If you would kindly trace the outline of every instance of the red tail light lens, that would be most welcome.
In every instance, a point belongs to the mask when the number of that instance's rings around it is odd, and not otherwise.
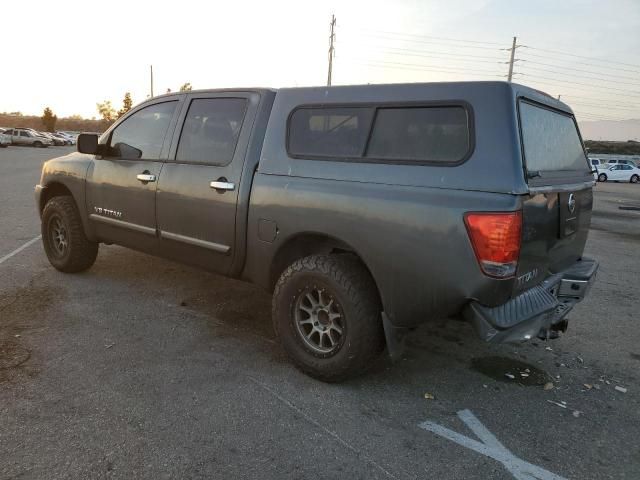
[[[464,219],[476,257],[483,272],[487,275],[498,278],[508,278],[515,274],[521,246],[522,214],[520,210],[515,212],[495,212],[467,213]]]

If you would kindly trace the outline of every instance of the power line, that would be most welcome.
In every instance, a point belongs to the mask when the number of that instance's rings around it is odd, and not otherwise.
[[[533,66],[534,67],[526,67],[532,69],[530,70],[552,73],[565,76],[573,77],[577,77],[581,78],[607,82],[611,84],[629,85],[640,88],[640,84],[638,83],[625,82],[610,80],[603,78],[593,77],[575,74],[570,73],[566,73],[556,70],[541,68]],[[521,60],[525,62],[527,60]]]
[[[608,101],[604,99],[585,96],[574,95],[568,94],[564,94],[563,97],[568,97],[573,99],[584,100],[606,107],[611,105],[612,106],[616,106],[631,107],[635,108],[640,109],[640,104],[619,103]]]
[[[471,54],[464,54],[456,52],[447,52],[435,51],[432,49],[425,50],[415,49],[411,49],[396,47],[389,47],[382,45],[372,45],[367,43],[355,42],[351,42],[345,45],[365,45],[368,47],[374,47],[375,49],[386,50],[391,50],[401,52],[407,52],[417,54],[428,54],[431,56],[437,56],[445,58],[449,58],[450,56],[459,57],[488,60],[492,60],[498,63],[502,63],[503,58],[496,56],[487,56]]]
[[[380,52],[384,54],[394,55],[402,57],[411,57],[430,58],[441,59],[450,57],[446,54],[427,54],[411,53],[397,52],[389,49],[380,50]],[[470,55],[465,55],[464,58],[455,58],[454,60],[459,62],[482,63],[497,65],[503,63],[496,60],[486,60],[476,59]],[[465,58],[467,57],[471,57],[473,58]]]
[[[533,80],[533,83],[539,84],[546,85],[559,89],[565,89],[568,88],[564,85],[560,85],[552,83],[542,80]],[[607,90],[606,94],[611,96],[618,97],[623,97],[628,99],[630,96],[629,94],[612,92]],[[572,89],[578,91],[594,93],[592,89],[586,89],[579,86],[572,86]],[[606,92],[594,92],[600,95],[602,95]],[[566,94],[563,94],[563,96],[570,96]]]
[[[495,42],[477,41],[473,40],[459,39],[450,38],[425,35],[417,34],[411,34],[402,32],[398,32],[384,31],[364,28],[366,29],[359,29],[364,32],[371,32],[380,34],[391,35],[404,36],[433,39],[449,41],[454,42],[460,42],[476,44],[492,45],[503,46],[504,44]]]
[[[617,117],[605,116],[586,112],[578,111],[574,111],[574,115],[578,118],[584,118],[592,120],[615,121],[635,120],[634,118],[626,117]]]
[[[528,52],[524,52],[525,55],[542,59],[549,60],[549,59],[564,62],[567,60],[547,55],[540,55]],[[603,65],[596,65],[592,63],[575,61],[571,61],[572,64],[590,66],[597,68],[606,68],[609,66]],[[621,71],[631,73],[640,73],[640,70],[635,70],[627,69],[616,66],[615,67],[611,66],[610,68],[614,68],[618,71]]]
[[[446,73],[460,75],[467,75],[471,73],[476,76],[490,77],[495,78],[501,75],[493,73],[484,73],[473,71],[448,69],[419,66],[415,64],[408,64],[385,62],[354,60],[354,63],[368,66],[388,69],[393,68],[402,70],[421,71],[440,73]]]
[[[593,117],[595,118],[613,120],[622,120],[629,119],[631,118],[626,118],[619,116],[615,116],[598,113],[587,111],[582,110],[578,109],[580,110],[574,110],[574,114],[577,116]]]
[[[639,113],[640,115],[640,108],[626,107],[620,107],[608,105],[601,105],[581,102],[577,101],[579,102],[571,102],[571,105],[578,105],[598,108],[602,108],[614,110],[622,110],[635,111]]]
[[[569,70],[578,72],[582,73],[586,73],[598,75],[608,77],[616,78],[628,80],[633,80],[634,78],[630,77],[622,76],[614,74],[610,74],[581,69],[572,68],[565,65],[550,64],[531,60],[525,57],[521,60],[524,62],[537,65],[547,66],[555,68],[561,68],[565,70]],[[529,53],[525,55],[530,55]]]
[[[616,91],[625,93],[627,96],[640,98],[640,92],[633,91],[629,90],[621,89],[599,85],[587,84],[573,81],[553,79],[548,77],[527,74],[521,73],[529,78],[545,80],[549,81],[574,85],[586,86],[595,89],[599,89],[607,91]]]
[[[428,69],[437,68],[443,70],[459,71],[465,73],[485,73],[498,76],[499,75],[496,71],[490,70],[483,70],[462,68],[450,67],[443,67],[436,65],[430,65],[411,63],[395,62],[391,62],[382,60],[357,58],[353,58],[353,60],[364,62],[375,62],[380,64],[391,65],[408,66],[421,68]]]
[[[495,47],[491,47],[476,45],[457,45],[438,41],[415,39],[401,38],[385,36],[386,35],[362,33],[364,35],[369,37],[378,38],[389,40],[396,40],[404,42],[411,42],[432,45],[445,45],[449,47],[458,48],[469,48],[491,50],[496,51],[501,49]]]
[[[640,69],[640,65],[637,65],[626,63],[610,60],[601,60],[594,57],[590,57],[576,54],[572,53],[564,52],[555,50],[545,49],[523,45],[524,48],[528,48],[533,50],[567,56],[591,60],[591,61],[628,66]]]

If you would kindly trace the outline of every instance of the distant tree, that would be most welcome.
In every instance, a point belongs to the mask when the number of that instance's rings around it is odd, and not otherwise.
[[[171,89],[169,88],[168,87],[166,93],[171,93]]]
[[[55,127],[57,120],[57,116],[53,114],[53,111],[48,107],[46,107],[41,118],[43,126],[44,126],[46,131],[51,132],[55,132]]]
[[[181,92],[191,91],[192,89],[192,87],[190,83],[188,82],[182,85],[179,90]]]
[[[109,100],[105,100],[104,102],[96,104],[98,113],[99,113],[104,121],[109,123],[113,122],[116,118],[117,113]]]
[[[117,113],[118,118],[127,113],[132,107],[132,100],[130,92],[126,92],[123,99],[123,106]]]

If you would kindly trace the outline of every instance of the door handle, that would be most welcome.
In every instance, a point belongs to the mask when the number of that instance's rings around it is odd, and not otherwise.
[[[147,172],[146,172],[139,174],[135,177],[141,182],[146,183],[151,182],[155,182],[156,180],[156,175],[151,174]]]
[[[235,184],[226,180],[227,179],[223,177],[215,181],[210,182],[210,187],[216,190],[221,191],[231,191],[235,189]]]

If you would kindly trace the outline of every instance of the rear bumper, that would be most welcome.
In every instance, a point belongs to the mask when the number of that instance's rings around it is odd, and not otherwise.
[[[502,305],[495,307],[486,307],[475,301],[470,302],[464,309],[465,318],[471,321],[480,337],[488,342],[497,343],[510,343],[526,341],[536,337],[547,338],[552,332],[566,329],[566,316],[573,307],[585,297],[594,281],[599,266],[596,260],[584,258],[567,269],[549,277],[540,284],[526,291]]]

